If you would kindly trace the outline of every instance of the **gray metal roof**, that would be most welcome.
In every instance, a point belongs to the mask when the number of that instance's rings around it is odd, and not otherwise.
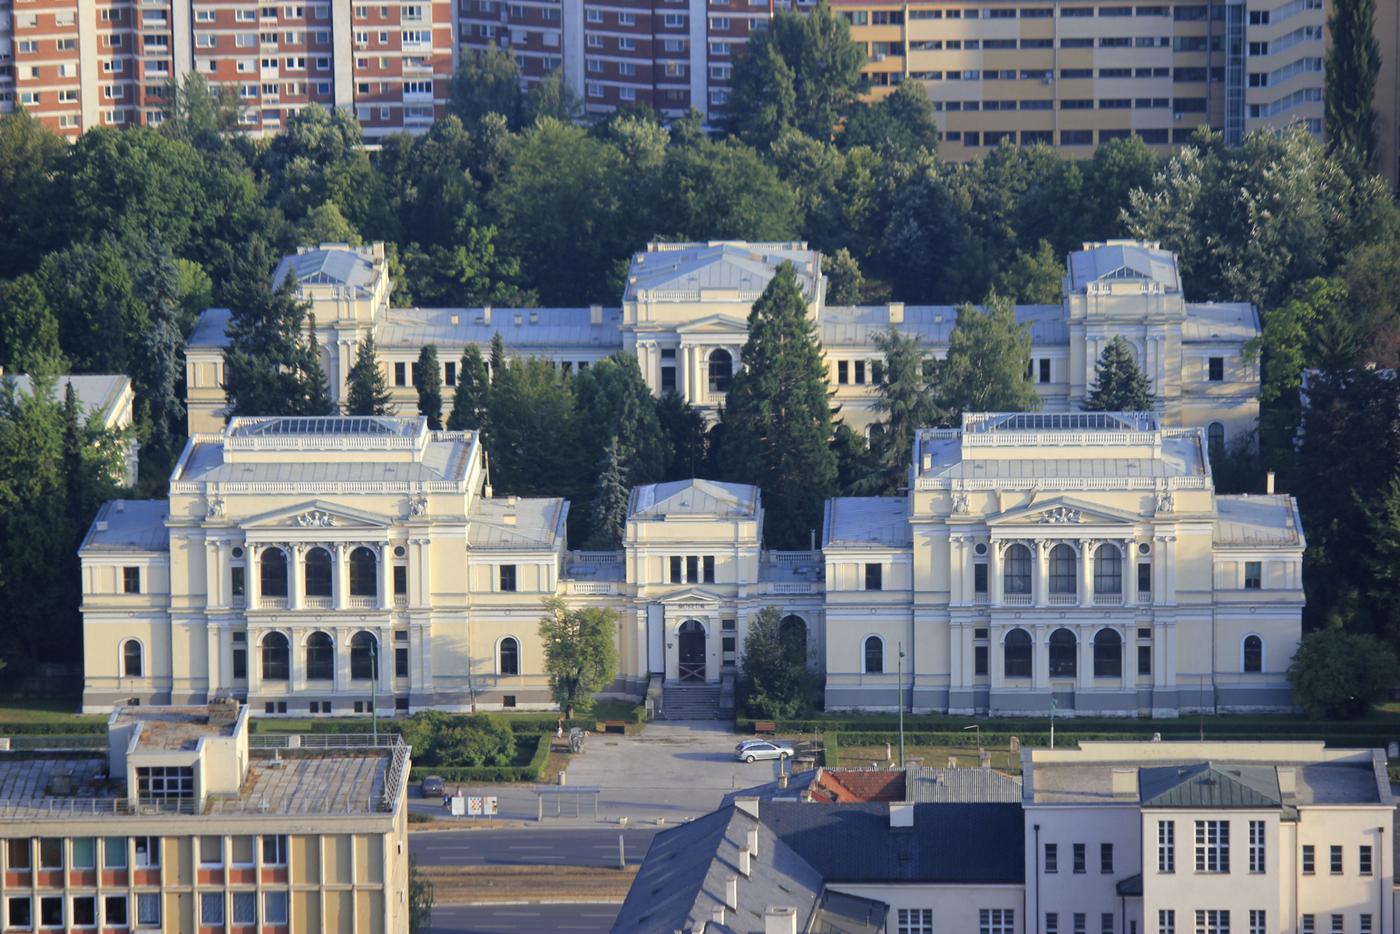
[[[750,518],[756,516],[759,502],[759,489],[754,486],[701,479],[690,479],[638,486],[631,493],[629,516],[640,518],[659,518],[669,516],[691,516],[733,518]]]
[[[895,548],[911,546],[912,542],[907,500],[902,497],[836,497],[827,500],[824,510],[823,533],[823,547],[838,546],[874,546]]]
[[[887,305],[873,306],[828,306],[823,309],[819,323],[820,338],[824,348],[848,348],[873,349],[875,339],[890,329],[889,309]],[[944,305],[905,306],[902,322],[893,326],[899,333],[918,337],[922,346],[931,353],[945,350],[956,321],[957,307]],[[1018,305],[1015,310],[1017,320],[1028,326],[1033,344],[1038,347],[1068,345],[1069,333],[1062,305]]]
[[[1175,255],[1148,243],[1128,241],[1110,241],[1100,244],[1085,244],[1084,248],[1069,255],[1069,277],[1071,289],[1078,292],[1092,282],[1117,279],[1131,279],[1148,280],[1159,283],[1169,292],[1180,292],[1180,281]]]
[[[877,900],[829,890],[825,890],[822,894],[805,934],[879,934],[886,931],[886,922],[891,906]]]
[[[374,265],[372,261],[344,244],[325,244],[323,248],[313,249],[283,258],[274,272],[273,283],[280,284],[289,271],[295,274],[299,283],[305,285],[323,285],[342,286],[360,290],[368,290],[374,282]]]
[[[1020,803],[1022,799],[1022,785],[1019,778],[990,768],[940,768],[912,767],[907,769],[906,797],[917,803]]]
[[[187,348],[223,348],[229,346],[230,341],[226,331],[233,315],[229,308],[208,308],[200,314],[192,331],[186,342]]]
[[[1296,501],[1291,496],[1279,494],[1245,494],[1241,495],[1217,495],[1213,543],[1218,546],[1255,547],[1302,546],[1303,542]]]
[[[1243,343],[1260,335],[1261,329],[1258,315],[1254,305],[1247,303],[1191,303],[1186,305],[1185,319],[1182,324],[1182,338],[1184,343]]]
[[[1275,768],[1270,765],[1216,764],[1202,762],[1191,764],[1138,769],[1138,779],[1140,800],[1143,807],[1221,808],[1261,808],[1280,807],[1283,803]]]
[[[83,553],[112,552],[169,552],[169,540],[165,522],[169,515],[168,502],[163,500],[114,500],[103,504],[98,511],[79,549]]]
[[[564,534],[564,525],[569,502],[561,498],[534,498],[496,497],[477,499],[473,504],[468,519],[468,546],[475,549],[522,549],[553,548]]]
[[[603,310],[601,324],[593,324],[589,307],[576,308],[530,308],[526,309],[492,308],[489,322],[482,308],[397,308],[389,310],[384,320],[375,326],[375,340],[380,351],[417,351],[430,344],[455,348],[474,344],[486,348],[498,332],[508,350],[557,348],[574,349],[588,348],[607,353],[623,349],[620,331],[621,311],[615,308]]]
[[[471,441],[449,436],[426,441],[416,459],[406,460],[394,453],[365,448],[362,457],[352,461],[329,457],[318,461],[315,447],[307,448],[303,456],[291,461],[281,452],[264,460],[257,459],[258,451],[245,449],[234,452],[236,459],[227,458],[223,440],[193,440],[170,482],[275,483],[310,486],[327,484],[420,483],[439,481],[461,482],[466,478]]]
[[[652,244],[648,250],[634,254],[630,264],[624,300],[635,300],[641,291],[657,293],[664,299],[667,293],[688,295],[707,290],[737,291],[741,293],[756,293],[764,290],[780,264],[786,260],[793,263],[804,294],[811,298],[814,294],[818,254],[802,242],[780,243],[713,241],[708,243]]]
[[[61,403],[65,398],[67,385],[72,384],[79,403],[87,411],[107,415],[120,400],[131,384],[130,377],[118,374],[91,374],[87,375],[69,375],[58,377],[50,394],[53,399]],[[25,374],[12,374],[17,391],[26,395],[32,393],[32,381],[30,376]]]

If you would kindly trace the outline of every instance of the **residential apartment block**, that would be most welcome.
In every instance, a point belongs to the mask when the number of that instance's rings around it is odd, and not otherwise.
[[[114,501],[103,506],[81,547],[85,658],[84,709],[99,712],[118,702],[195,703],[227,693],[270,715],[551,708],[538,629],[546,597],[617,612],[618,673],[611,694],[648,698],[663,715],[669,692],[732,681],[752,618],[771,605],[801,641],[809,669],[825,675],[827,708],[1010,714],[1078,714],[1171,717],[1194,710],[1291,710],[1285,671],[1301,636],[1303,535],[1291,496],[1215,496],[1204,429],[1161,429],[1149,413],[967,414],[961,429],[920,432],[907,497],[830,499],[819,551],[773,551],[763,547],[763,498],[756,487],[698,479],[647,485],[632,490],[621,552],[570,551],[566,541],[567,500],[493,496],[476,434],[427,431],[426,420],[384,417],[234,418],[221,434],[194,434],[171,477],[169,501]]]
[[[717,812],[655,837],[616,921],[613,931],[776,932],[840,931],[849,934],[919,934],[945,930],[983,934],[1356,934],[1394,931],[1396,893],[1390,834],[1398,823],[1382,750],[1327,749],[1315,742],[1083,742],[1075,750],[1023,749],[1021,778],[982,769],[819,769],[730,796]]]
[[[105,755],[87,750],[0,751],[0,785],[4,790],[4,824],[0,834],[0,899],[4,930],[264,931],[397,932],[407,930],[407,784],[410,750],[393,734],[378,742],[369,737],[347,737],[334,748],[312,746],[320,737],[249,737],[247,707],[217,700],[204,707],[119,707],[110,715]]]
[[[321,245],[285,258],[274,273],[276,281],[293,274],[316,322],[333,401],[344,402],[348,375],[360,343],[371,333],[399,412],[416,411],[413,365],[424,345],[436,345],[449,404],[460,354],[469,343],[487,351],[494,335],[500,334],[509,355],[547,358],[566,371],[584,368],[617,351],[635,355],[654,394],[677,393],[713,420],[742,361],[749,310],[782,262],[792,262],[826,357],[830,387],[846,424],[863,431],[878,417],[874,405],[883,362],[875,340],[891,328],[916,337],[931,354],[942,358],[957,315],[954,306],[892,304],[860,307],[828,306],[820,253],[801,243],[654,243],[632,257],[620,307],[540,308],[394,308],[384,246]],[[1258,413],[1259,367],[1241,351],[1260,332],[1258,314],[1249,303],[1187,303],[1175,256],[1150,242],[1112,241],[1086,244],[1067,258],[1060,304],[1018,306],[1016,314],[1029,330],[1033,342],[1031,375],[1046,411],[1077,410],[1092,387],[1097,357],[1115,335],[1128,339],[1151,382],[1163,426],[1207,427],[1210,444],[1225,445],[1253,430]],[[186,343],[189,428],[194,432],[219,430],[227,415],[222,372],[229,309],[206,310]]]
[[[145,0],[138,4],[60,0],[9,0],[0,7],[0,114],[20,105],[69,138],[92,126],[152,125],[160,122],[170,80],[196,70],[216,85],[235,89],[244,127],[253,132],[276,131],[292,113],[312,102],[355,112],[369,137],[400,130],[425,130],[442,112],[456,54],[451,0],[392,0],[340,6],[319,0],[292,5],[259,3],[254,0]]]

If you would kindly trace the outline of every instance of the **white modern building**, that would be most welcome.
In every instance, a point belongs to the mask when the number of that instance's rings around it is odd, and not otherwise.
[[[435,344],[449,396],[462,350],[471,343],[485,350],[499,332],[510,356],[544,357],[567,371],[582,369],[618,351],[635,355],[654,394],[675,392],[713,418],[742,362],[749,310],[782,262],[792,262],[826,356],[829,380],[843,419],[862,431],[877,417],[873,404],[883,362],[874,340],[890,328],[916,336],[931,354],[942,357],[957,316],[955,306],[888,305],[856,307],[828,305],[820,254],[803,243],[654,243],[632,257],[620,308],[394,308],[391,302],[392,285],[382,243],[359,248],[327,243],[285,258],[274,274],[277,281],[294,274],[316,321],[334,401],[345,401],[346,381],[360,342],[371,333],[400,413],[414,413],[413,365],[423,347]],[[1212,443],[1224,444],[1253,431],[1258,413],[1259,371],[1244,346],[1261,332],[1257,312],[1249,303],[1188,303],[1174,255],[1152,243],[1112,241],[1088,244],[1068,257],[1059,304],[1018,306],[1017,313],[1033,340],[1032,376],[1046,412],[1077,410],[1092,387],[1097,356],[1115,335],[1129,340],[1153,386],[1158,416],[1166,427],[1208,427]],[[202,315],[186,346],[190,431],[216,431],[227,417],[222,368],[229,309],[210,309]]]

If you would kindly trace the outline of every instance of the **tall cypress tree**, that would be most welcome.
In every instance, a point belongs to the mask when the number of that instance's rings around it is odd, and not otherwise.
[[[303,329],[308,306],[297,298],[295,276],[289,273],[275,288],[268,273],[271,264],[266,243],[256,238],[249,248],[246,262],[240,266],[225,293],[233,315],[227,331],[230,343],[225,355],[225,386],[231,414],[259,416],[305,414],[303,387],[306,348]]]
[[[966,304],[957,308],[957,324],[950,336],[948,353],[937,371],[937,392],[940,408],[949,422],[956,422],[964,412],[1008,412],[1040,409],[1040,400],[1027,374],[1030,363],[1031,339],[1028,328],[1017,322],[1013,303],[993,292],[987,298],[982,309]]]
[[[1381,62],[1379,45],[1374,34],[1376,0],[1334,0],[1332,13],[1328,25],[1331,40],[1326,63],[1325,128],[1332,148],[1351,151],[1366,169],[1373,164],[1375,156],[1375,113],[1373,107],[1376,82]]]
[[[495,332],[491,341],[490,354],[490,377],[493,382],[498,378],[507,365],[506,352],[503,339],[500,332]]]
[[[418,395],[418,413],[428,419],[428,428],[439,431],[442,427],[442,388],[441,373],[435,344],[423,347],[414,368],[414,380]]]
[[[489,400],[490,385],[485,363],[477,346],[469,343],[464,350],[459,363],[457,381],[453,396],[453,407],[447,422],[448,430],[484,430]]]
[[[592,507],[593,542],[598,548],[611,549],[620,547],[625,527],[630,491],[622,448],[617,436],[613,434],[604,448],[595,485]]]
[[[369,334],[359,346],[355,362],[348,375],[346,412],[351,415],[376,416],[392,414],[391,397],[384,374],[379,365],[373,335]]]
[[[149,445],[158,463],[164,463],[173,452],[174,440],[183,433],[184,408],[175,390],[181,373],[184,343],[179,324],[179,275],[169,249],[153,234],[145,246],[142,268],[135,284],[135,294],[147,307],[149,326],[140,339],[141,352],[134,368],[138,393],[150,422]]]
[[[1095,381],[1083,405],[1084,411],[1111,411],[1115,412],[1150,411],[1154,404],[1150,380],[1140,369],[1131,346],[1121,336],[1115,336],[1104,349],[1096,364]]]
[[[758,485],[762,489],[766,514],[765,535],[770,548],[796,548],[808,545],[808,533],[819,526],[824,501],[835,490],[836,460],[830,445],[832,434],[831,407],[827,392],[826,372],[813,324],[806,314],[806,302],[790,263],[783,264],[753,307],[748,320],[749,334],[741,355],[744,368],[735,376],[723,416],[724,442],[719,454],[725,479]]]
[[[855,489],[865,493],[894,494],[910,469],[913,439],[916,429],[938,425],[940,416],[930,379],[933,371],[933,358],[919,347],[918,337],[902,335],[892,328],[875,341],[886,358],[873,407],[884,416],[877,430],[872,433],[871,453],[879,462],[879,470],[873,475],[856,481]]]
[[[335,413],[335,405],[331,400],[327,376],[321,362],[319,345],[314,317],[308,315],[308,336],[307,343],[300,353],[300,386],[301,392],[299,414],[314,416],[330,415]]]

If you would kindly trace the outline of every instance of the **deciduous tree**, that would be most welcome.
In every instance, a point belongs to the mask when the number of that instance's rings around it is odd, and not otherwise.
[[[60,372],[67,365],[59,344],[59,328],[42,288],[32,275],[23,275],[11,281],[0,281],[0,366],[13,373],[31,373],[37,371]]]
[[[545,614],[540,621],[539,634],[552,696],[568,718],[591,708],[594,694],[612,684],[617,672],[617,642],[620,624],[616,612],[605,608],[588,608],[570,609],[558,597],[545,600]]]
[[[1400,672],[1393,649],[1376,638],[1365,634],[1350,633],[1337,628],[1327,628],[1305,635],[1287,673],[1296,701],[1310,717],[1321,720],[1354,719],[1365,716],[1396,682]]]
[[[955,422],[966,412],[1009,412],[1038,410],[1040,399],[1027,376],[1030,360],[1031,339],[1028,328],[1017,322],[1013,303],[993,292],[986,299],[982,308],[964,304],[957,309],[957,323],[950,337],[946,358],[938,368],[937,380],[939,407],[948,420]]]
[[[796,632],[783,627],[781,609],[767,605],[750,619],[740,666],[740,692],[749,716],[778,719],[789,718],[797,714],[807,701],[811,688],[811,679],[806,669],[804,647],[806,638],[799,638]]]

